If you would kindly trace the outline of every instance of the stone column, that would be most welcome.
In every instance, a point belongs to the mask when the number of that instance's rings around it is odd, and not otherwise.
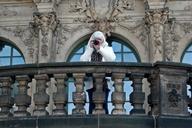
[[[47,74],[42,74],[40,75],[35,75],[35,77],[34,77],[36,81],[36,93],[34,95],[34,101],[35,107],[34,114],[35,116],[39,116],[48,115],[48,112],[45,110],[47,109],[45,109],[49,102],[49,96],[46,92],[47,85],[45,84],[48,82],[49,78]]]
[[[12,113],[10,113],[10,109],[11,109],[14,103],[14,100],[12,96],[11,98],[11,91],[12,87],[11,89],[12,79],[9,77],[0,77],[0,87],[2,91],[2,94],[0,96],[0,106],[1,110],[0,113],[0,117],[6,118],[7,117],[12,116]]]
[[[150,60],[151,62],[162,61],[164,60],[164,46],[163,39],[164,23],[167,21],[168,17],[168,10],[166,9],[155,9],[151,10],[147,10],[145,16],[145,20],[147,25],[148,25],[150,32],[149,38],[149,42],[151,47],[150,52]]]
[[[27,112],[27,106],[28,108],[31,103],[31,97],[28,95],[27,94],[28,84],[30,80],[30,79],[27,75],[23,75],[21,76],[16,76],[16,80],[17,80],[19,84],[18,87],[18,91],[19,89],[17,96],[15,98],[15,102],[17,107],[18,105],[18,110],[14,112],[14,116],[16,117],[25,116],[29,116],[30,114],[31,113]]]
[[[140,73],[132,73],[131,75],[131,79],[133,83],[132,85],[133,89],[133,91],[130,95],[130,101],[133,106],[133,108],[130,112],[130,114],[135,115],[141,115],[145,114],[145,111],[143,107],[144,102],[145,98],[145,93],[142,92],[142,81],[144,77],[144,74]]]
[[[82,114],[82,115],[86,114],[85,107],[84,109],[85,101],[85,96],[86,98],[84,91],[84,82],[83,84],[85,75],[84,73],[73,73],[73,76],[75,79],[76,92],[73,92],[73,100],[76,108],[72,110],[74,111],[71,113],[76,114]]]
[[[38,56],[38,62],[40,63],[44,63],[53,61],[54,48],[55,44],[53,44],[53,33],[55,30],[58,22],[56,16],[55,12],[37,12],[33,14],[34,20],[34,26],[35,24],[39,31],[39,39]]]
[[[103,80],[105,76],[105,73],[93,73],[93,76],[95,80],[95,84],[94,82],[96,89],[96,90],[93,94],[93,101],[95,104],[95,109],[93,110],[93,114],[105,114],[105,109],[104,111],[103,105],[105,97],[105,93],[103,91]]]
[[[55,93],[54,93],[53,97],[54,103],[56,107],[53,111],[53,115],[66,115],[67,113],[66,108],[65,110],[65,106],[67,101],[67,94],[66,90],[67,92],[66,87],[67,85],[65,84],[66,74],[54,74],[54,77],[57,83],[56,84],[57,88],[57,92]]]
[[[112,102],[115,107],[112,112],[112,114],[126,114],[126,110],[124,109],[125,97],[125,92],[123,92],[123,80],[125,76],[125,74],[123,73],[113,73],[114,85],[115,90],[112,94]]]

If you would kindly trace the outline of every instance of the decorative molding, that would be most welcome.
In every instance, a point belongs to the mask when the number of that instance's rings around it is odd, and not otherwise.
[[[146,23],[146,24],[150,29],[150,38],[152,47],[151,56],[152,54],[151,58],[153,62],[158,61],[162,61],[163,59],[163,36],[164,26],[165,22],[167,22],[169,12],[168,9],[157,9],[153,10],[150,10],[146,11],[145,19]]]
[[[181,100],[181,94],[177,93],[180,92],[181,88],[181,86],[176,84],[167,84],[167,89],[170,90],[167,94],[168,94],[168,101],[169,105],[168,106],[173,108],[178,107],[178,104]]]
[[[5,6],[1,6],[0,9],[0,16],[16,16],[17,14],[17,12],[15,11],[10,10],[6,7]]]
[[[147,51],[149,50],[148,45],[148,41],[147,43],[148,39],[149,30],[148,27],[144,24],[146,23],[142,20],[143,21],[139,21],[133,25],[128,24],[118,23],[119,26],[124,28],[126,29],[135,35],[141,42],[144,47],[145,47],[146,51]]]
[[[63,24],[59,23],[56,29],[55,33],[54,33],[57,38],[56,47],[56,54],[60,54],[60,52],[62,47],[69,38],[70,36],[71,38],[72,28],[71,27],[66,25],[61,25]]]
[[[119,15],[128,10],[133,10],[134,8],[134,0],[109,0],[108,3],[108,9],[101,14],[98,14],[95,4],[98,0],[97,1],[87,0],[76,0],[75,4],[72,4],[71,7],[72,9],[69,11],[72,12],[82,14],[83,14],[87,17],[83,18],[78,18],[73,21],[75,22],[86,23],[92,23],[94,24],[90,27],[95,29],[92,31],[99,30],[110,36],[110,34],[113,30],[114,24],[115,22],[119,22],[127,19],[128,18],[127,16],[121,17]]]
[[[34,24],[37,28],[41,29],[42,33],[44,36],[47,35],[47,34],[50,28],[53,32],[54,31],[59,21],[57,20],[55,12],[43,13],[42,13],[37,12],[33,14],[33,18]]]
[[[43,3],[53,3],[57,5],[62,1],[60,0],[34,0],[32,1],[36,4]]]
[[[42,36],[43,37],[39,40],[42,42],[40,50],[41,51],[41,55],[44,56],[48,56],[48,52],[49,48],[48,49],[49,42],[48,44],[49,40],[53,40],[52,39],[49,34],[54,32],[56,30],[57,24],[60,22],[57,19],[55,12],[42,13],[36,12],[35,14],[34,12],[33,19],[34,20],[33,24],[39,31],[40,29],[40,33]]]
[[[176,28],[176,24],[174,20],[169,20],[172,22],[169,22],[169,23],[165,25],[164,32],[164,47],[165,45],[164,49],[165,61],[173,61],[174,56],[177,54],[178,50],[178,43],[181,38],[180,34],[176,31],[175,26]]]
[[[3,30],[13,33],[13,34],[15,37],[19,37],[24,43],[24,45],[28,47],[27,52],[28,50],[29,57],[33,58],[34,56],[35,48],[35,44],[38,44],[38,32],[36,31],[35,30],[31,24],[29,26],[23,27],[19,26],[13,27],[6,27],[2,28]]]
[[[60,54],[61,51],[63,47],[66,43],[66,42],[72,38],[73,38],[74,33],[78,32],[76,31],[81,31],[85,29],[92,30],[92,29],[89,25],[85,24],[71,27],[71,26],[60,24],[62,23],[59,23],[54,34],[57,39],[56,44],[56,54]]]
[[[179,24],[185,33],[186,34],[188,34],[192,32],[192,23],[188,22],[184,22],[186,23],[179,23]]]

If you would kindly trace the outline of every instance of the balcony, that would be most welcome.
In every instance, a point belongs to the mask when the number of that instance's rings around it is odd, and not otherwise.
[[[192,120],[189,110],[192,110],[192,100],[191,96],[192,90],[192,66],[187,64],[173,63],[158,62],[154,64],[140,63],[91,63],[75,62],[71,63],[59,63],[37,64],[31,64],[12,66],[0,67],[0,86],[1,90],[0,99],[0,128],[54,128],[66,127],[75,128],[79,127],[86,128],[114,128],[119,127],[123,128],[132,127],[136,128],[171,127],[179,128],[182,127],[190,127],[190,123]],[[85,108],[86,100],[86,96],[84,92],[84,81],[87,76],[93,76],[96,89],[93,94],[93,101],[95,104],[95,109],[93,110],[93,114],[87,114],[87,110]],[[103,92],[103,78],[110,77],[114,82],[114,90],[112,93],[110,101],[114,105],[110,114],[105,114],[103,106],[105,96],[105,92]],[[75,92],[72,92],[72,103],[74,106],[70,115],[68,111],[70,109],[67,107],[70,102],[68,100],[68,82],[70,78],[73,78],[75,87]],[[124,89],[124,81],[127,79],[133,82],[131,85],[133,89],[129,96],[129,100],[127,101],[126,94],[127,93]],[[143,82],[144,78],[150,84],[149,95],[142,90],[146,86]],[[133,106],[128,115],[124,106],[125,102],[129,102]],[[13,97],[12,93],[14,90],[12,85],[16,85],[18,91]],[[52,85],[55,89],[47,91],[48,89],[48,85]],[[151,108],[148,110],[144,107],[144,103]],[[52,107],[46,108],[52,103]],[[191,89],[186,89],[188,85]],[[36,88],[32,91],[33,86]]]

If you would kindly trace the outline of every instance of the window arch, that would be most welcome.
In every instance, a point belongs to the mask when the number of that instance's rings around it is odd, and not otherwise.
[[[123,40],[113,37],[109,38],[108,37],[107,41],[110,47],[111,45],[113,49],[116,56],[116,58],[115,62],[140,62],[140,58],[139,57],[136,53],[136,51],[125,42]],[[80,60],[80,56],[84,53],[88,40],[84,40],[86,41],[83,41],[80,45],[75,48],[69,56],[67,60],[69,62],[73,62],[78,61]]]
[[[191,44],[187,47],[183,53],[182,57],[181,58],[181,62],[184,63],[192,64],[192,43],[189,43]]]
[[[0,40],[0,66],[6,66],[11,65],[24,64],[25,62],[24,58],[21,52],[20,51],[20,50],[10,43],[6,41]]]

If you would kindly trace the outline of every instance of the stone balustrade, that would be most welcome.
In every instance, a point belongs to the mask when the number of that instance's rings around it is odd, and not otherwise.
[[[73,77],[76,90],[72,94],[73,103],[75,107],[72,111],[72,115],[86,115],[86,111],[84,107],[86,102],[86,96],[84,90],[84,81],[87,74],[92,75],[96,89],[93,93],[93,101],[95,104],[95,109],[93,110],[93,114],[105,114],[103,106],[105,97],[105,93],[103,90],[103,78],[109,75],[114,82],[114,91],[112,92],[111,101],[114,107],[111,113],[113,115],[123,115],[127,114],[124,107],[126,96],[123,82],[125,77],[132,81],[132,85],[133,91],[131,92],[129,101],[133,107],[129,114],[134,115],[166,115],[189,116],[188,107],[192,110],[192,98],[187,95],[187,83],[192,87],[192,66],[190,65],[175,63],[167,63],[159,62],[154,64],[138,63],[117,63],[113,62],[101,63],[94,63],[75,62],[71,63],[62,63],[36,64],[31,64],[0,67],[0,87],[1,91],[0,96],[0,118],[7,118],[12,116],[17,117],[37,116],[60,115],[67,115],[68,92],[67,91],[68,86],[67,82],[69,77]],[[148,99],[145,99],[145,92],[142,91],[145,86],[142,81],[146,77],[150,85],[150,89],[151,93],[149,94]],[[52,98],[47,92],[48,84],[51,80],[53,77],[55,81],[55,87],[57,91],[52,93]],[[27,92],[29,88],[29,84],[33,80],[36,82],[30,85],[35,87],[35,92],[30,95]],[[12,84],[17,82],[18,93],[14,96],[11,95],[13,91]],[[50,113],[48,113],[46,108],[50,101],[51,97],[54,104]],[[151,109],[148,114],[143,106],[145,100],[147,100]],[[28,108],[33,105],[33,111],[29,113]],[[14,103],[17,109],[13,109]]]

